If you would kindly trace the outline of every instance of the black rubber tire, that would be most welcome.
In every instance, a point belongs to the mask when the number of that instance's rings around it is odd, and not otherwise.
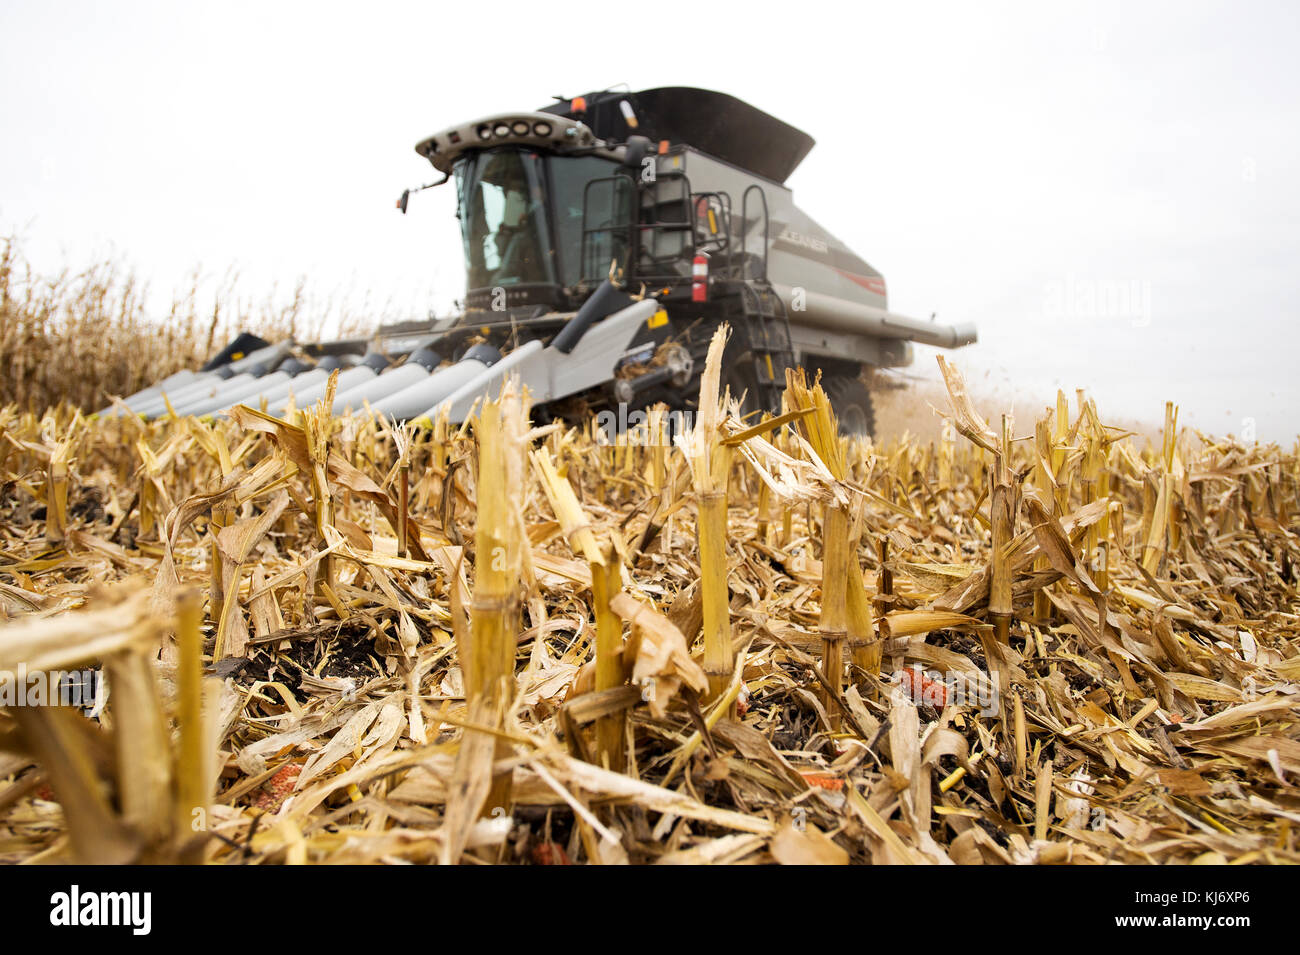
[[[733,397],[740,398],[744,394],[744,400],[741,405],[741,413],[747,424],[756,424],[759,419],[757,412],[765,410],[759,398],[759,390],[753,368],[752,359],[747,352],[743,358],[730,361],[724,355],[724,366],[720,384],[720,393],[729,388]]]
[[[874,410],[870,392],[866,384],[860,378],[841,375],[825,376],[822,383],[838,421],[840,434],[848,436],[873,436],[875,431]]]

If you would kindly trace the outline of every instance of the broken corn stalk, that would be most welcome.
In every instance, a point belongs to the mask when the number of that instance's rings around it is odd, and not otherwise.
[[[81,414],[77,412],[63,438],[51,448],[47,467],[46,498],[47,515],[46,528],[46,539],[56,543],[64,540],[68,526],[68,470],[73,447],[81,421]]]
[[[571,547],[587,559],[592,579],[592,595],[597,628],[595,674],[595,691],[607,690],[622,685],[624,681],[622,622],[610,607],[610,601],[621,591],[621,572],[617,556],[611,546],[601,547],[568,480],[558,474],[546,450],[539,449],[532,452],[531,458],[544,490],[563,532]],[[608,769],[621,770],[623,763],[622,751],[627,712],[621,711],[596,720],[597,753]]]
[[[826,682],[822,689],[825,707],[835,729],[839,729],[840,711],[837,697],[842,688],[844,671],[844,645],[849,625],[849,587],[860,582],[860,568],[855,576],[850,565],[857,566],[856,546],[850,551],[850,521],[846,504],[833,498],[826,503],[822,529],[822,599],[818,627],[822,638],[822,673]],[[800,419],[799,426],[809,445],[837,483],[845,479],[846,462],[836,420],[824,389],[818,383],[809,390],[803,369],[789,369],[787,373],[787,403],[794,408],[813,408],[812,413]],[[864,620],[861,597],[855,594],[855,630],[860,640]],[[872,662],[864,655],[864,663]]]
[[[726,551],[727,507],[727,481],[730,469],[731,449],[723,443],[722,425],[724,413],[719,394],[722,358],[730,328],[724,325],[713,335],[707,355],[705,370],[701,378],[698,418],[687,442],[687,457],[697,496],[697,534],[701,571],[704,647],[704,669],[709,679],[709,699],[718,698],[729,685],[734,668],[734,654],[732,650]]]

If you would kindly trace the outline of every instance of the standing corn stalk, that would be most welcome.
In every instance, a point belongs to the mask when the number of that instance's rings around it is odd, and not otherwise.
[[[622,657],[622,620],[611,610],[610,601],[621,591],[621,570],[619,560],[612,546],[607,544],[602,550],[600,562],[591,561],[593,599],[597,629],[595,673],[595,691],[609,690],[622,685],[624,681]],[[597,751],[608,769],[623,771],[623,744],[626,710],[600,718],[596,723]]]
[[[328,543],[327,529],[334,524],[333,500],[328,477],[328,465],[330,437],[334,421],[331,411],[337,385],[338,371],[334,370],[329,378],[325,397],[314,408],[304,412],[302,424],[306,437],[306,445],[311,467],[309,477],[313,495],[315,531],[321,544]],[[323,579],[317,584],[320,590],[331,604],[338,606],[337,587],[337,564],[333,554],[327,554],[322,561]]]
[[[1111,498],[1111,490],[1110,485],[1114,455],[1108,447],[1103,468],[1101,473],[1100,496],[1110,501],[1098,524],[1098,554],[1099,568],[1097,576],[1098,586],[1103,590],[1109,590],[1111,539],[1111,514],[1118,506]]]
[[[990,585],[987,611],[997,631],[992,640],[981,633],[986,657],[999,686],[1007,686],[1004,648],[1009,640],[1009,623],[1013,609],[1011,575],[1008,548],[1013,536],[1017,501],[1010,464],[1011,424],[1009,417],[1003,416],[1001,435],[993,432],[972,404],[962,375],[939,355],[938,360],[952,404],[956,428],[974,444],[992,455],[990,521],[992,532],[992,549],[988,569]]]
[[[686,440],[686,456],[698,499],[697,537],[699,548],[703,613],[704,666],[709,682],[709,699],[719,697],[730,683],[734,668],[729,611],[726,548],[727,518],[727,486],[732,451],[723,442],[724,411],[719,398],[721,363],[730,327],[724,325],[716,331],[710,344],[701,381],[697,422]]]
[[[1177,408],[1172,402],[1167,402],[1161,455],[1158,461],[1159,470],[1152,469],[1152,478],[1155,484],[1155,498],[1150,511],[1150,522],[1141,562],[1144,569],[1153,576],[1157,575],[1166,552],[1173,508],[1174,481],[1173,476],[1176,446]]]
[[[1059,516],[1069,512],[1070,506],[1071,476],[1067,465],[1075,436],[1069,421],[1068,402],[1063,392],[1058,389],[1056,408],[1056,422],[1053,434],[1052,465],[1054,479],[1055,501],[1055,513]]]
[[[49,448],[49,459],[47,467],[46,494],[46,539],[53,543],[63,542],[68,525],[68,473],[73,447],[79,432],[82,419],[78,411],[68,426],[66,434]]]
[[[837,698],[843,686],[845,640],[848,632],[849,588],[851,580],[860,581],[860,573],[851,577],[851,563],[856,565],[856,546],[850,551],[850,520],[846,503],[834,497],[826,502],[822,524],[822,588],[819,627],[822,639],[822,672],[826,682],[821,693],[834,727],[838,729],[840,714]],[[800,419],[800,428],[812,450],[836,482],[844,481],[846,464],[836,421],[827,395],[819,383],[809,390],[803,369],[788,369],[786,401],[793,408],[812,408],[812,413]],[[864,592],[862,601],[855,600],[855,621],[861,626]]]
[[[992,545],[989,610],[999,643],[1005,645],[1009,643],[1009,624],[1013,611],[1011,570],[1007,551],[1014,532],[1015,494],[1010,465],[1011,441],[1011,418],[1003,414],[1001,438],[991,473],[991,493],[990,514]]]
[[[759,543],[768,544],[770,497],[770,486],[765,482],[760,482],[756,510],[756,529],[755,538]],[[761,423],[766,424],[772,419],[770,413],[764,412],[761,417]]]
[[[499,401],[485,403],[475,431],[478,444],[477,516],[475,536],[475,575],[468,644],[459,648],[472,721],[498,729],[504,725],[504,713],[512,698],[514,663],[520,606],[519,584],[524,571],[517,497],[522,491],[523,404],[519,395],[508,384]],[[509,806],[512,777],[506,772],[493,777],[484,808],[490,810]],[[508,754],[508,745],[498,737],[496,748],[498,758]]]
[[[209,521],[210,543],[210,562],[209,613],[214,621],[223,620],[225,595],[223,557],[218,543],[220,531],[234,522],[236,510],[229,497],[224,497],[213,504]],[[150,531],[145,531],[146,495],[149,502],[149,512],[153,511],[159,498],[159,479],[165,465],[170,461],[169,446],[163,449],[164,453],[154,456],[142,439],[139,450],[144,463],[144,476],[141,489],[141,533],[150,533],[154,522],[153,516],[149,517]],[[191,432],[199,446],[217,463],[222,483],[227,479],[234,467],[231,454],[225,436],[216,432],[215,428],[196,421]]]
[[[1098,418],[1094,402],[1089,399],[1083,403],[1082,412],[1086,426],[1084,430],[1084,454],[1081,472],[1081,503],[1085,506],[1108,495],[1108,482],[1107,459],[1108,441]],[[1089,569],[1100,590],[1105,591],[1107,587],[1107,545],[1100,523],[1088,526],[1085,539],[1085,564]]]
[[[203,675],[202,651],[203,637],[201,631],[202,607],[198,594],[191,592],[182,595],[177,604],[177,630],[178,657],[176,673],[178,738],[175,769],[176,779],[175,829],[179,833],[194,830],[196,822],[202,822],[208,813],[211,794],[209,785],[211,756],[205,749],[205,736],[202,713]]]
[[[398,454],[398,510],[399,520],[397,530],[397,548],[398,556],[404,559],[409,556],[408,540],[409,528],[409,519],[411,452],[411,434],[404,426],[394,431],[394,441]]]
[[[1035,444],[1036,458],[1033,474],[1033,486],[1040,490],[1045,498],[1055,501],[1055,482],[1050,463],[1053,459],[1050,416],[1045,416],[1037,422],[1035,430]],[[1040,625],[1047,625],[1050,620],[1051,606],[1045,587],[1034,590],[1033,601],[1033,620]],[[1050,566],[1045,556],[1038,556],[1033,567],[1036,572],[1043,572],[1048,570]]]
[[[411,497],[410,474],[412,463],[416,425],[407,421],[393,422],[381,419],[378,432],[374,436],[381,436],[390,440],[397,456],[397,460],[383,483],[386,487],[391,480],[396,483],[397,495],[395,528],[397,556],[404,559],[410,556],[410,509]],[[424,422],[432,431],[434,423],[425,417]]]
[[[557,472],[548,453],[543,449],[536,449],[531,457],[547,497],[570,546],[587,560],[592,578],[592,593],[597,632],[595,667],[595,691],[613,689],[624,683],[622,621],[611,608],[610,601],[621,591],[621,568],[617,555],[609,544],[600,546],[569,481]],[[626,719],[626,710],[596,720],[597,753],[606,767],[620,772],[623,767],[623,743]]]
[[[848,573],[846,601],[848,637],[852,663],[858,668],[874,676],[879,676],[883,652],[883,643],[875,638],[872,602],[868,596],[858,554],[862,533],[862,508],[865,502],[861,500],[850,531],[848,542]]]

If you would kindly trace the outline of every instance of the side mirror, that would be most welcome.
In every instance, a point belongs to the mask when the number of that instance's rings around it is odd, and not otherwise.
[[[406,215],[409,199],[412,193],[443,185],[450,180],[451,176],[449,171],[441,179],[431,183],[411,189],[405,189],[396,204],[396,208]]]
[[[624,167],[635,170],[640,169],[646,156],[653,154],[653,143],[649,138],[642,136],[630,136],[625,145],[625,155],[622,163]]]

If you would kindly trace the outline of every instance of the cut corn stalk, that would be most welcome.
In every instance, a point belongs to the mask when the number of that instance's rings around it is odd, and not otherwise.
[[[475,541],[475,577],[467,645],[459,647],[466,683],[471,719],[495,729],[501,728],[505,709],[512,700],[514,663],[519,611],[519,587],[522,576],[522,556],[519,524],[514,496],[522,486],[522,443],[524,410],[520,396],[508,386],[499,401],[485,403],[475,431],[479,457]],[[511,799],[511,774],[493,771],[482,810],[507,809]],[[506,756],[511,748],[498,737],[496,743],[497,758]]]
[[[734,664],[731,635],[726,547],[727,525],[727,480],[730,469],[731,449],[723,443],[722,425],[725,415],[719,392],[722,357],[730,330],[724,325],[713,335],[701,381],[697,421],[687,439],[686,455],[697,496],[697,534],[703,607],[704,669],[709,679],[709,699],[718,697],[731,681]]]
[[[822,597],[818,627],[822,641],[823,701],[834,729],[838,730],[840,725],[838,697],[842,689],[844,670],[844,646],[848,631],[848,590],[857,577],[852,571],[857,565],[856,551],[850,554],[850,521],[846,505],[835,499],[827,504],[822,530]],[[809,446],[836,482],[844,481],[846,465],[837,425],[828,397],[819,383],[809,389],[802,369],[787,371],[787,403],[792,407],[813,409],[812,413],[800,419],[799,425]],[[858,638],[862,639],[863,616],[859,604],[855,621]]]

